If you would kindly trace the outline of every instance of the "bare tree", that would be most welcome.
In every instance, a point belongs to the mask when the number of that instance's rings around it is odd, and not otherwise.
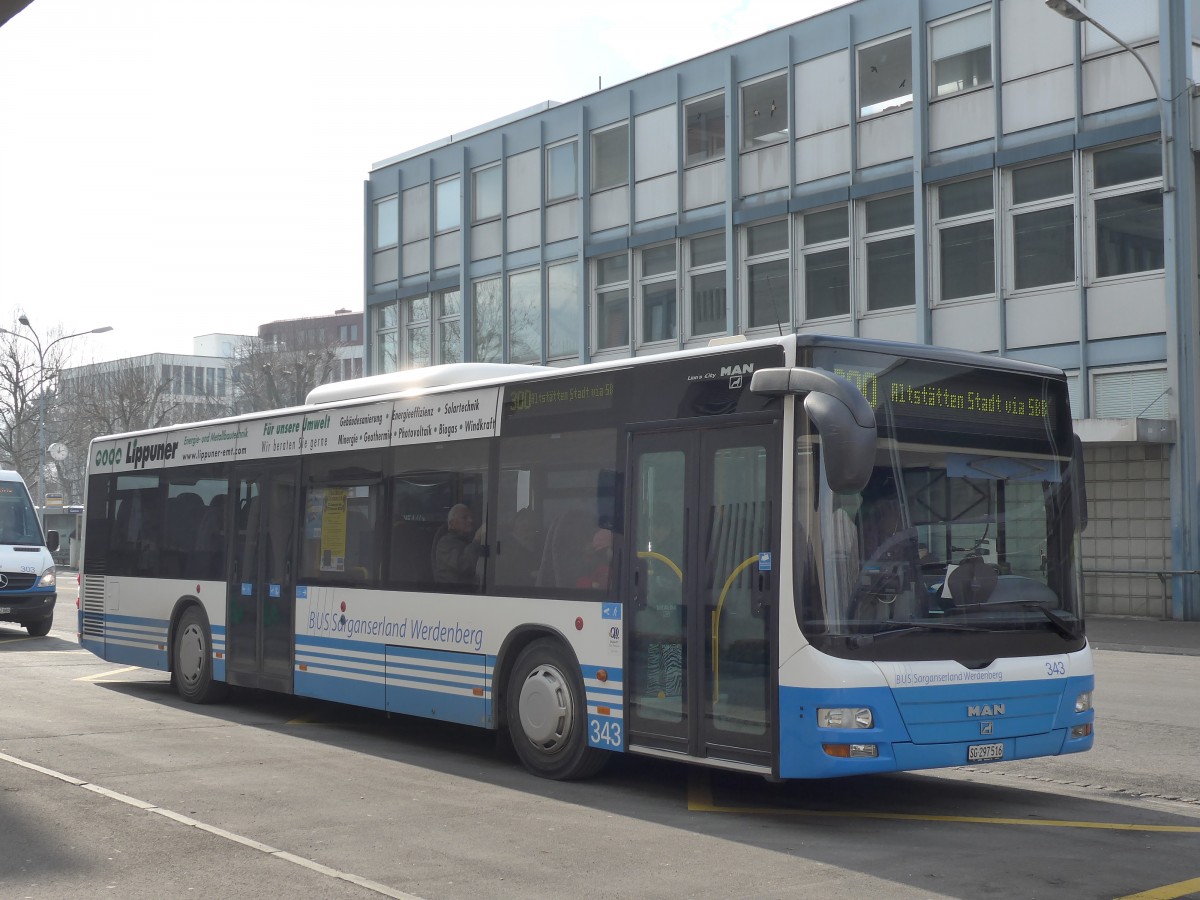
[[[320,385],[335,380],[339,360],[335,344],[319,336],[308,341],[295,341],[291,346],[280,343],[270,343],[252,337],[235,350],[238,412],[249,412],[283,408],[303,404],[309,391]]]
[[[132,357],[66,371],[60,381],[56,410],[58,441],[68,448],[68,457],[55,463],[56,474],[71,497],[81,496],[89,442],[97,436],[130,432],[219,417],[233,412],[229,398],[204,393],[183,397],[171,381],[149,357]]]
[[[45,392],[46,438],[47,444],[55,442],[57,433],[52,396],[58,373],[65,359],[64,349],[61,344],[51,347],[40,364],[35,345],[16,334],[14,323],[13,330],[0,334],[0,463],[17,470],[30,485],[36,482],[40,456],[39,425],[39,397]],[[62,330],[47,335],[47,344],[60,336]]]

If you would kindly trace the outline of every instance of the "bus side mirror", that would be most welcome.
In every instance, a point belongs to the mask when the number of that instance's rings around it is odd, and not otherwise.
[[[751,392],[776,395],[805,393],[804,408],[820,433],[823,449],[821,457],[828,483],[835,493],[851,494],[860,492],[868,482],[874,467],[877,439],[876,423],[873,409],[859,390],[847,379],[824,370],[803,368],[778,368],[755,371],[751,381]]]
[[[862,491],[871,477],[875,462],[877,435],[875,427],[865,428],[858,424],[850,410],[840,399],[821,392],[811,392],[805,397],[804,407],[820,434],[824,451],[821,455],[827,481],[834,492],[840,494],[855,494]]]
[[[60,545],[60,541],[59,532],[56,530],[47,530],[45,536],[47,549],[52,553],[58,550]]]

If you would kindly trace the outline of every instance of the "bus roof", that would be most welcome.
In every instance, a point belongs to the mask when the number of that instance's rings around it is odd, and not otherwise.
[[[807,348],[840,348],[891,354],[898,356],[1036,376],[1064,378],[1062,371],[1053,367],[976,352],[900,342],[822,334],[786,335],[750,340],[740,336],[721,338],[706,346],[630,358],[625,357],[564,367],[502,363],[470,363],[448,364],[383,374],[322,385],[309,392],[303,405],[218,418],[126,433],[97,436],[94,440],[124,438],[222,424],[230,424],[309,411],[316,407],[352,406],[363,402],[407,398],[468,388],[648,365],[684,358],[703,356],[774,345],[784,347],[788,360],[794,360],[795,352]]]

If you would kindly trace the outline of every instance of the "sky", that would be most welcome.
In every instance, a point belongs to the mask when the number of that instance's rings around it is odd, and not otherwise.
[[[550,99],[563,103],[841,5],[842,0],[691,0],[686,4],[608,0],[601,4],[565,4],[558,0],[522,0],[515,4],[459,0],[35,0],[0,30],[0,327],[21,331],[15,320],[25,313],[43,339],[109,325],[113,332],[73,339],[67,344],[74,364],[156,352],[191,353],[193,337],[213,333],[254,334],[261,323],[363,307],[363,185],[373,164]]]

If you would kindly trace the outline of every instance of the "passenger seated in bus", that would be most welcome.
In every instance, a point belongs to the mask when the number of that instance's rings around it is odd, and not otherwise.
[[[613,532],[605,528],[599,528],[583,549],[585,572],[576,580],[576,587],[590,589],[607,590],[610,586],[611,565],[613,554]]]
[[[464,504],[456,504],[448,511],[446,530],[436,543],[434,551],[434,580],[439,583],[476,585],[476,569],[478,561],[484,554],[484,542],[486,538],[486,524],[475,529],[473,512]]]

